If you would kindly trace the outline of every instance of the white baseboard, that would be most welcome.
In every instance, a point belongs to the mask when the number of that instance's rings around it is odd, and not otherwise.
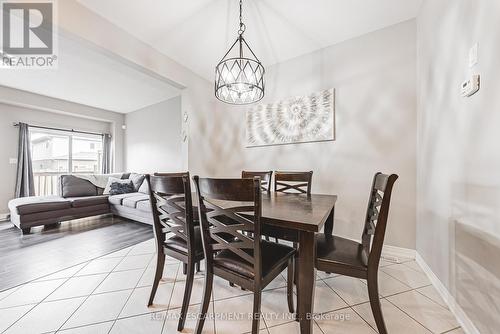
[[[0,222],[7,221],[10,219],[10,214],[8,213],[0,213]]]
[[[389,261],[394,262],[401,262],[401,260],[414,259],[415,259],[416,250],[405,248],[387,245],[383,246],[382,254],[382,258]]]
[[[480,334],[480,333],[473,323],[444,285],[434,273],[417,251],[416,256],[416,261],[427,275],[435,289],[436,289],[443,299],[448,306],[450,310],[455,316],[457,320],[466,334]]]

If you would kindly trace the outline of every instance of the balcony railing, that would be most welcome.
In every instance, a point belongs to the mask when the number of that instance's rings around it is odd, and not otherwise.
[[[34,172],[33,175],[34,177],[35,195],[40,196],[58,195],[58,176],[71,173],[66,172]],[[80,172],[77,174],[87,174],[84,172]],[[92,172],[88,172],[89,174]]]

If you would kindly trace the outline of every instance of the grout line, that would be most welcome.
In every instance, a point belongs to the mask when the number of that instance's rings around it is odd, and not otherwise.
[[[378,333],[378,329],[373,327],[365,318],[352,307],[351,306],[352,311],[358,315],[370,328],[374,330],[375,333]],[[360,303],[359,305],[361,305]]]
[[[432,330],[426,326],[421,323],[416,319],[400,307],[393,302],[388,299],[385,300],[388,302],[405,314],[409,317],[414,321],[419,324],[430,332],[432,333]],[[410,290],[413,291],[415,290]]]
[[[111,326],[108,332],[108,334],[111,332],[118,319],[125,308],[125,307],[136,289],[139,284],[140,281],[144,275],[148,268],[148,267],[152,261],[152,259],[150,259],[148,263],[143,270],[143,271],[135,286],[132,290],[122,307],[118,313]]]
[[[105,280],[109,277],[112,272],[111,270],[106,276],[92,291],[89,295],[85,297],[84,301],[80,304],[80,306],[75,309],[75,310],[63,323],[56,331],[56,333],[60,331],[64,325],[68,322],[68,320],[72,318],[74,314],[78,311],[85,302],[91,297],[93,292],[97,290]],[[123,258],[112,268],[114,269],[121,263],[123,262],[124,258]]]

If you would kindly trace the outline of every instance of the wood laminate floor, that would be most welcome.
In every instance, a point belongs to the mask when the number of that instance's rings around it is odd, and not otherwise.
[[[32,228],[31,235],[22,235],[21,231],[8,222],[0,223],[0,291],[14,287],[42,277],[60,270],[64,269],[145,241],[153,237],[152,226],[112,216],[101,216],[64,222],[55,228],[47,229],[40,227]]]

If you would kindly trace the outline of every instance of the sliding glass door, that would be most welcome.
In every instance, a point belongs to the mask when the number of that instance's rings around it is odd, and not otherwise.
[[[102,157],[103,147],[102,136],[61,131],[30,128],[31,142],[32,161],[35,185],[35,192],[36,196],[56,195],[58,186],[57,183],[59,176],[63,174],[73,174],[100,173],[102,164]]]

